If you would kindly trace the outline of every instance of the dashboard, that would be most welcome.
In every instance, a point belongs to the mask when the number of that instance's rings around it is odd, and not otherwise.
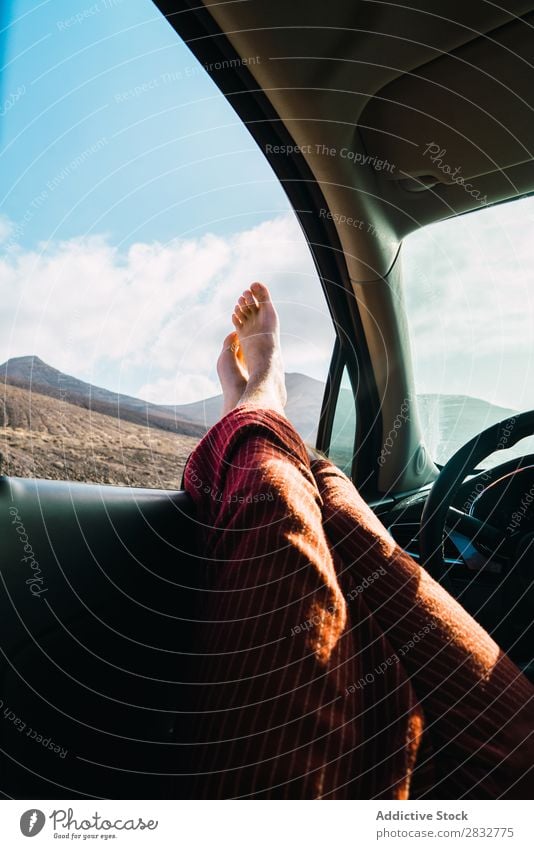
[[[534,643],[534,456],[529,455],[492,468],[481,470],[467,478],[459,489],[452,506],[463,513],[505,532],[511,543],[507,556],[500,556],[478,547],[473,539],[462,532],[461,525],[448,530],[443,543],[444,558],[448,571],[449,590],[465,608],[494,638],[499,645],[530,675]],[[395,541],[417,561],[421,562],[419,539],[421,516],[431,485],[416,492],[387,498],[371,505]],[[454,509],[451,513],[451,526],[455,526]]]

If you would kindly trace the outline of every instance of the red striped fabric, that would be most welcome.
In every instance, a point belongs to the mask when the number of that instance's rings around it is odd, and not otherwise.
[[[367,799],[523,796],[528,790],[528,771],[533,759],[527,741],[532,731],[532,687],[474,621],[413,561],[396,546],[345,476],[326,461],[310,464],[304,444],[287,420],[271,411],[239,407],[214,426],[193,452],[185,470],[185,485],[196,505],[198,539],[208,574],[198,638],[198,673],[193,795],[204,798]]]

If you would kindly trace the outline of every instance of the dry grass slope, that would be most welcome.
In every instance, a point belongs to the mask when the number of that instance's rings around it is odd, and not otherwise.
[[[179,489],[185,460],[198,441],[197,437],[172,433],[156,428],[132,423],[51,397],[13,386],[3,385],[0,401],[0,421],[2,425],[2,437],[0,445],[0,473],[16,476],[69,480],[142,487],[172,489]]]

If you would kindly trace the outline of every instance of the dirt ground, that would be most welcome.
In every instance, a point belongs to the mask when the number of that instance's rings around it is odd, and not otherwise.
[[[151,488],[179,489],[185,461],[198,441],[197,437],[171,433],[160,429],[131,423],[27,390],[8,385],[3,387],[0,399],[0,421],[2,425],[0,444],[0,474],[15,476],[79,481]]]

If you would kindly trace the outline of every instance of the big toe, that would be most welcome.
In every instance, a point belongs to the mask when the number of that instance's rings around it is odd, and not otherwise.
[[[255,282],[250,285],[250,290],[258,302],[261,303],[271,302],[271,298],[269,290],[265,285],[259,282]]]
[[[233,353],[237,353],[239,345],[239,340],[238,336],[236,332],[232,332],[226,336],[223,342],[222,348],[222,352],[230,349]]]

